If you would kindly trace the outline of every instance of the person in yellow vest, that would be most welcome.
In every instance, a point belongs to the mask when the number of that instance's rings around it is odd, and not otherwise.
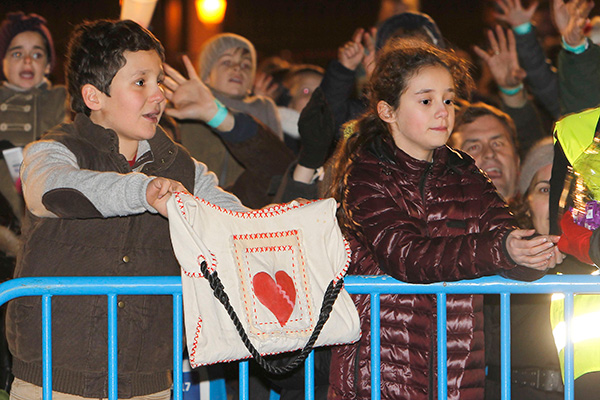
[[[564,261],[559,271],[572,274],[585,274],[596,273],[600,264],[600,229],[592,230],[576,224],[569,209],[573,206],[572,197],[561,197],[570,166],[578,173],[583,173],[581,155],[595,143],[594,137],[600,137],[600,107],[565,116],[555,124],[555,149],[550,192],[550,222],[552,234],[562,234],[558,246],[561,252],[573,256]],[[575,399],[597,399],[600,391],[600,330],[598,326],[600,310],[600,295],[574,295],[574,318],[571,338],[573,342],[575,355],[574,359]],[[564,349],[566,345],[566,328],[564,314],[564,303],[562,295],[553,295],[550,313],[551,323],[564,377]],[[597,162],[600,166],[600,155]],[[600,196],[595,198],[600,202]]]

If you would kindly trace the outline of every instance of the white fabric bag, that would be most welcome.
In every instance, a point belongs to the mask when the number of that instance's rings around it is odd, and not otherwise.
[[[171,238],[175,254],[181,266],[182,276],[185,330],[191,367],[255,357],[240,338],[240,326],[259,355],[275,354],[304,348],[317,326],[324,296],[331,300],[331,289],[327,291],[328,286],[341,288],[349,263],[350,251],[335,219],[336,203],[332,198],[301,205],[295,202],[249,212],[235,212],[221,208],[188,194],[176,193],[167,202]],[[347,291],[341,289],[334,301],[332,310],[315,343],[314,347],[355,342],[360,338],[359,316]],[[231,307],[239,320],[237,329],[221,300],[216,299],[208,280],[200,270],[204,260],[208,276],[216,271]]]

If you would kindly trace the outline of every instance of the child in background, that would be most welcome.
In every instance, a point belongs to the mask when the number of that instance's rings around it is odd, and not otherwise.
[[[252,43],[242,36],[230,33],[223,33],[215,36],[204,44],[199,59],[199,72],[200,78],[211,90],[214,96],[228,108],[246,113],[250,115],[268,127],[279,139],[284,140],[278,111],[272,99],[264,96],[252,96],[250,92],[253,84],[256,70],[256,52]],[[231,187],[247,166],[240,163],[234,158],[218,137],[206,127],[199,124],[191,124],[183,122],[181,126],[182,143],[194,157],[206,163],[210,170],[216,173],[222,187]]]
[[[21,12],[8,14],[0,26],[0,57],[2,64],[0,71],[0,131],[0,150],[23,146],[39,138],[44,132],[65,120],[66,112],[66,89],[62,86],[52,86],[47,78],[56,60],[52,37],[43,17],[35,14],[26,15]],[[15,188],[15,184],[6,166],[0,166],[0,191],[8,199],[19,219],[23,212],[22,198]]]
[[[151,33],[132,21],[108,21],[102,20],[77,26],[70,41],[67,68],[68,88],[75,117],[73,123],[60,125],[26,148],[21,173],[27,210],[23,232],[24,250],[18,261],[15,276],[149,276],[180,275],[179,265],[171,249],[165,203],[173,191],[186,190],[226,209],[246,211],[236,197],[220,189],[213,174],[169,138],[158,124],[166,103],[163,87],[164,48]],[[168,296],[118,296],[118,398],[169,399],[171,395],[172,343],[172,299]],[[59,297],[53,300],[53,399],[62,399],[68,394],[91,398],[107,398],[107,300],[99,296]],[[42,373],[41,334],[41,303],[38,297],[16,299],[8,305],[7,336],[13,359],[14,381],[10,392],[16,398],[41,398]],[[205,85],[198,116],[204,122],[214,117],[218,107]],[[234,116],[227,110],[217,129],[232,130]]]
[[[317,65],[305,64],[293,66],[286,75],[283,83],[286,88],[289,95],[289,101],[287,104],[278,106],[279,116],[280,114],[284,135],[284,141],[289,148],[297,155],[300,149],[300,136],[298,128],[298,122],[300,114],[309,101],[313,93],[320,84],[324,74],[324,70]]]
[[[372,275],[388,274],[397,279],[413,283],[460,280],[496,274],[518,279],[532,280],[540,277],[562,259],[555,246],[558,238],[545,235],[526,240],[535,230],[519,230],[513,217],[489,180],[466,154],[449,148],[445,144],[453,128],[455,100],[471,84],[465,63],[453,54],[419,40],[403,39],[389,44],[382,49],[370,82],[370,109],[357,122],[352,133],[339,145],[330,193],[340,204],[339,219],[353,252],[349,273]],[[437,367],[435,353],[436,301],[434,295],[386,295],[381,297],[381,399],[411,398],[425,400],[435,396]],[[448,300],[448,399],[484,398],[483,297],[478,295],[449,295]],[[369,399],[371,395],[369,295],[358,295],[354,297],[361,318],[362,336],[358,343],[333,349],[330,380],[330,398]]]

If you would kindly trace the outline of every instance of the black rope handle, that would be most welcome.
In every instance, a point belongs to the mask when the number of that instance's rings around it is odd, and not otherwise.
[[[339,279],[335,286],[332,280],[329,284],[325,293],[318,320],[314,330],[304,348],[284,367],[277,367],[270,364],[265,359],[252,344],[244,328],[235,311],[230,303],[229,298],[219,277],[216,270],[212,273],[209,273],[206,262],[202,261],[200,268],[202,273],[207,279],[213,291],[214,296],[222,303],[235,326],[243,343],[257,363],[265,370],[270,373],[276,375],[283,375],[297,368],[308,356],[312,350],[316,341],[317,340],[324,325],[328,319],[332,310],[334,304],[343,285],[343,279]]]

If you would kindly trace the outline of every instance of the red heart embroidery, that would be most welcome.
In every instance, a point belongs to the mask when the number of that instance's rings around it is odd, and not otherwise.
[[[287,323],[293,311],[296,297],[296,292],[292,278],[285,271],[278,271],[275,275],[276,282],[267,272],[259,272],[253,278],[253,283],[254,291],[259,301],[269,309],[276,317],[282,327]]]

